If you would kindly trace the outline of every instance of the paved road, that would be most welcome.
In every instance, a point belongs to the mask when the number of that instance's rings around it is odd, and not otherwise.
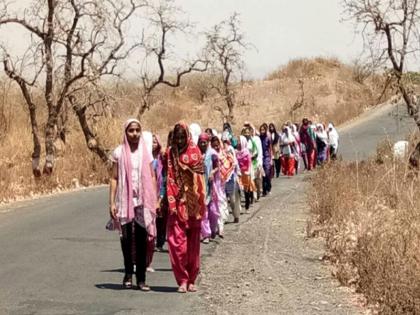
[[[104,229],[107,218],[107,189],[102,187],[24,202],[0,208],[0,314],[134,314],[183,314],[197,301],[198,295],[182,295],[175,293],[176,285],[165,253],[156,253],[154,266],[158,272],[148,275],[148,281],[152,286],[153,291],[148,293],[120,290],[120,284],[123,276],[121,252],[117,235]],[[390,109],[365,116],[359,125],[352,125],[342,130],[340,153],[348,159],[360,158],[373,151],[377,142],[385,135],[400,138],[402,134],[396,135],[395,119],[389,115]],[[207,255],[211,252],[212,246],[208,246],[203,254]],[[406,118],[402,119],[401,125],[405,124]]]
[[[413,119],[409,117],[405,106],[401,105],[387,105],[367,113],[354,122],[340,128],[340,144],[339,153],[345,160],[362,160],[376,152],[375,151],[378,143],[383,139],[389,139],[394,142],[400,140],[404,140],[407,135],[416,128]]]

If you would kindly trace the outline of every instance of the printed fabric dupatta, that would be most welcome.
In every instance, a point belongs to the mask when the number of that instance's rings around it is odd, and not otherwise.
[[[186,222],[190,216],[201,219],[206,210],[205,203],[204,165],[203,157],[198,147],[193,141],[186,123],[177,123],[183,129],[187,136],[187,147],[184,152],[179,153],[175,143],[169,150],[167,190],[170,213],[176,213],[181,221]],[[187,176],[192,176],[192,183],[188,180]]]
[[[219,154],[218,153],[219,159],[219,169],[221,177],[223,183],[226,183],[231,177],[235,169],[235,160],[233,155],[225,151],[223,144],[219,138],[221,148]]]

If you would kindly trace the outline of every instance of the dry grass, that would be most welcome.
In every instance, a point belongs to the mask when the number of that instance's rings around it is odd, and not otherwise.
[[[267,121],[279,124],[289,120],[299,120],[304,116],[323,121],[333,121],[337,124],[353,118],[363,112],[366,107],[376,104],[381,88],[381,80],[376,80],[376,85],[369,83],[359,84],[352,79],[351,68],[342,64],[338,60],[317,58],[313,60],[295,60],[282,68],[281,75],[271,76],[269,80],[238,83],[236,87],[235,130],[239,131],[243,121],[250,120],[256,125]],[[27,111],[20,93],[15,86],[9,84],[4,81],[0,86],[0,147],[2,154],[0,158],[0,203],[38,194],[80,185],[89,185],[107,182],[107,170],[100,162],[86,147],[83,136],[77,123],[72,117],[67,128],[69,132],[66,146],[59,144],[59,155],[54,175],[50,178],[35,182],[31,174],[31,153],[32,148],[30,126]],[[143,118],[143,128],[159,134],[164,141],[168,131],[178,121],[197,122],[204,126],[220,128],[222,124],[222,114],[212,109],[217,105],[223,105],[222,100],[206,88],[206,82],[213,79],[208,76],[195,75],[185,81],[179,89],[159,88],[154,94],[155,103]],[[121,138],[121,126],[125,119],[136,114],[136,110],[140,97],[139,85],[133,83],[127,83],[116,87],[108,86],[115,101],[104,117],[98,117],[93,128],[106,148],[111,149],[117,145]],[[304,106],[291,117],[290,110],[299,95],[299,80],[304,80],[305,98]],[[41,109],[38,114],[40,118],[40,127],[45,123],[45,113]]]
[[[315,175],[309,199],[312,212],[321,226],[326,239],[331,260],[336,268],[335,275],[343,284],[356,286],[357,290],[365,295],[369,303],[374,306],[383,314],[420,314],[420,196],[418,192],[420,180],[408,167],[406,161],[393,160],[388,144],[381,144],[380,157],[367,162],[355,163],[340,162],[328,165]]]

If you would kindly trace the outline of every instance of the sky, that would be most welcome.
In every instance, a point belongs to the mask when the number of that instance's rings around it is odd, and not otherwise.
[[[295,58],[322,56],[329,57],[336,57],[345,62],[349,63],[362,52],[362,39],[354,33],[353,25],[348,22],[340,23],[342,9],[340,0],[175,0],[176,4],[180,6],[190,21],[195,22],[197,30],[205,30],[225,19],[235,12],[239,13],[243,31],[246,37],[246,41],[252,43],[256,49],[249,49],[244,57],[246,68],[246,77],[259,79]],[[22,41],[16,41],[16,38],[25,38],[21,36],[22,28],[10,28],[5,32],[1,32],[2,40],[10,47],[22,45]],[[190,55],[195,53],[198,45],[193,41],[187,42],[181,40],[174,44],[176,49]],[[18,5],[23,7],[31,0],[19,0]],[[132,69],[136,68],[140,61],[132,61]],[[139,30],[139,26],[133,23],[133,31]]]
[[[236,11],[241,15],[242,28],[246,35],[247,40],[256,46],[258,51],[252,50],[248,51],[245,58],[249,74],[254,77],[262,77],[292,59],[303,57],[312,57],[317,56],[336,57],[345,62],[350,62],[355,58],[359,56],[362,50],[362,39],[354,33],[353,25],[349,22],[340,23],[342,10],[339,0],[179,0],[177,1],[192,19],[198,22],[200,27],[205,28],[218,22]]]

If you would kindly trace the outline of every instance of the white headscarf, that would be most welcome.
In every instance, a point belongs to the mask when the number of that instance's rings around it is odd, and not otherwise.
[[[153,134],[149,131],[143,131],[142,134],[144,140],[146,145],[146,147],[148,151],[152,156],[153,154]]]
[[[319,123],[316,126],[316,134],[323,142],[327,143],[328,141],[328,136],[324,128],[323,124]]]
[[[281,140],[282,144],[289,144],[293,143],[296,140],[290,127],[286,127],[284,128],[288,131],[281,134]]]
[[[339,136],[339,135],[336,129],[332,123],[329,123],[328,128],[328,136],[330,144],[330,145],[336,149],[338,148]]]
[[[196,123],[192,123],[189,127],[190,132],[194,143],[196,144],[198,143],[198,139],[201,134],[201,127]]]

